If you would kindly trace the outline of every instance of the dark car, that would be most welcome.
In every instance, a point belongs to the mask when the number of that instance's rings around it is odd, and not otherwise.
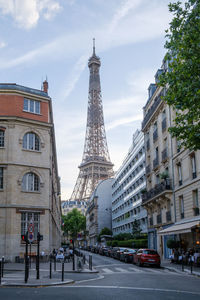
[[[125,249],[120,255],[120,261],[123,261],[127,263],[133,263],[133,259],[134,255],[135,254],[137,250],[135,249]]]
[[[160,257],[156,250],[150,249],[139,249],[134,256],[134,264],[135,262],[138,266],[149,265],[154,265],[158,267],[160,267]]]
[[[117,251],[114,251],[113,256],[113,258],[118,259],[120,259],[120,255],[122,254],[125,249],[126,251],[126,248],[123,248],[119,247],[115,250]]]
[[[105,247],[104,251],[104,255],[110,257],[111,257],[112,247]]]

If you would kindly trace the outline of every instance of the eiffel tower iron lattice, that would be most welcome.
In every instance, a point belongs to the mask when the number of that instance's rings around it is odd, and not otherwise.
[[[99,70],[101,64],[100,59],[95,53],[95,41],[93,38],[93,53],[88,62],[89,71],[90,71],[88,104],[86,132],[84,150],[82,160],[82,162],[79,167],[80,171],[72,194],[70,200],[75,200],[80,201],[82,200],[87,201],[91,195],[97,185],[100,181],[108,178],[113,176],[113,165],[110,160],[107,143],[104,122],[102,99],[101,94],[101,90]]]

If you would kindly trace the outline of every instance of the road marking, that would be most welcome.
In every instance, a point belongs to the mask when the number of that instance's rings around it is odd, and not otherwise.
[[[144,273],[144,271],[137,268],[131,267],[128,268],[128,269],[138,273]]]
[[[101,267],[105,267],[116,266],[122,266],[122,264],[108,264],[104,265],[94,265],[95,268]]]
[[[133,290],[146,291],[161,292],[172,293],[176,293],[187,294],[196,295],[200,296],[200,293],[198,292],[189,291],[183,290],[163,289],[155,288],[151,288],[133,287],[115,286],[95,286],[86,286],[82,285],[78,286],[70,285],[63,285],[59,286],[53,286],[50,288],[54,287],[55,288],[87,288],[98,289],[96,288],[103,289],[120,289]],[[47,288],[49,288],[48,286]]]
[[[128,269],[119,268],[115,267],[115,271],[116,270],[120,272],[123,272],[128,273],[130,272],[126,270]]]
[[[85,282],[98,280],[106,278],[105,277],[101,275],[96,278],[91,279],[87,279],[83,280],[75,281],[75,283],[80,283]]]
[[[115,272],[113,272],[113,271],[107,268],[103,268],[102,271],[105,273],[109,274],[110,272],[110,274]]]

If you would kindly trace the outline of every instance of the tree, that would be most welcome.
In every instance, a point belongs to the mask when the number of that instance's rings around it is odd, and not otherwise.
[[[101,236],[104,235],[111,235],[112,237],[112,230],[106,227],[105,227],[100,231],[100,235],[99,233],[97,240],[99,241],[97,242],[101,242]]]
[[[68,234],[66,235],[70,234],[72,238],[77,238],[77,234],[82,231],[86,230],[86,217],[79,212],[75,207],[74,209],[65,216],[62,217],[64,222],[64,226],[63,227],[64,233]]]
[[[139,221],[136,219],[135,219],[132,226],[132,233],[134,238],[137,237],[139,237],[141,233],[142,230],[141,230]]]
[[[176,114],[173,126],[169,128],[169,132],[180,141],[183,147],[193,150],[200,149],[200,0],[187,0],[184,4],[180,2],[172,3],[169,4],[169,11],[173,14],[173,18],[167,31],[165,47],[168,50],[164,60],[169,63],[169,70],[163,73],[160,77],[160,85],[167,88],[167,93],[163,98],[168,104],[174,108]]]

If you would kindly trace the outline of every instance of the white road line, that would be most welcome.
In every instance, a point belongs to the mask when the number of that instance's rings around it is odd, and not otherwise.
[[[123,264],[107,264],[103,265],[94,265],[95,268],[101,267],[105,267],[116,266],[120,266]]]
[[[107,268],[103,268],[102,271],[105,273],[109,274],[114,273],[113,271]]]
[[[126,269],[120,268],[115,267],[115,270],[119,272],[123,272],[128,273],[130,272]]]
[[[128,269],[138,273],[144,273],[144,271],[137,268],[131,267],[128,268]]]
[[[163,272],[160,270],[155,270],[151,268],[152,269],[146,269],[147,273],[153,273],[160,274]]]

